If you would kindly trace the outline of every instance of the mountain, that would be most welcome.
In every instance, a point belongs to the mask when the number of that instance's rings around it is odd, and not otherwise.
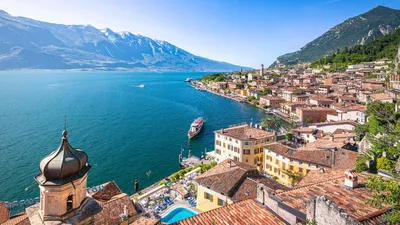
[[[369,62],[381,59],[386,59],[394,61],[397,57],[400,44],[400,28],[390,34],[386,35],[380,37],[375,40],[370,41],[362,45],[356,45],[351,47],[347,47],[313,62],[311,66],[315,68],[320,68],[325,65],[332,64],[331,69],[335,70],[339,70],[345,71],[348,65],[361,63],[364,62]],[[396,64],[392,66],[398,66]]]
[[[121,32],[117,33],[109,29],[100,30],[90,25],[63,25],[44,22],[22,17],[14,17],[4,11],[0,10],[0,70],[15,69],[83,69],[124,70],[192,71],[230,71],[250,68],[242,67],[223,62],[216,61],[194,55],[165,41],[156,40],[139,35],[135,35],[129,32]]]
[[[386,35],[391,33],[400,26],[400,10],[393,9],[381,6],[378,6],[365,13],[347,20],[332,28],[319,37],[307,44],[298,51],[280,56],[277,59],[278,62],[286,65],[291,65],[306,62],[311,62],[345,47],[350,47],[359,44],[364,44],[369,41],[374,40],[382,35]],[[274,66],[277,62],[276,62],[270,66]]]

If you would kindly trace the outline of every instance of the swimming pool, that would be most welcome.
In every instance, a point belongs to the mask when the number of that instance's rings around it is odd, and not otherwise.
[[[189,209],[182,207],[177,207],[161,218],[161,222],[163,222],[169,224],[185,219],[194,216],[198,214]]]

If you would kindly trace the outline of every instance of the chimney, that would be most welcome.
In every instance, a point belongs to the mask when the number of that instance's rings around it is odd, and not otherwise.
[[[333,142],[334,140],[334,135],[332,134],[329,135],[329,140]]]
[[[319,171],[321,173],[325,173],[325,169],[324,168],[320,168]]]
[[[354,171],[346,171],[345,174],[346,175],[344,180],[344,184],[345,188],[353,189],[357,187],[358,185],[358,178]]]

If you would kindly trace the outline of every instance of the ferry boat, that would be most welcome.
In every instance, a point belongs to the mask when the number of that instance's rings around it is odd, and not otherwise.
[[[143,84],[140,84],[139,86],[140,88],[144,88],[147,87]]]
[[[189,139],[197,135],[198,134],[199,134],[203,127],[204,121],[202,117],[197,118],[193,123],[192,123],[188,132],[188,135]]]
[[[194,80],[193,78],[188,78],[184,81],[186,82],[190,82]]]

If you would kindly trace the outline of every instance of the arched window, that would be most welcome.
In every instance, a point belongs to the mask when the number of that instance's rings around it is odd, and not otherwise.
[[[69,211],[73,209],[73,195],[69,195],[67,199],[67,211]]]

